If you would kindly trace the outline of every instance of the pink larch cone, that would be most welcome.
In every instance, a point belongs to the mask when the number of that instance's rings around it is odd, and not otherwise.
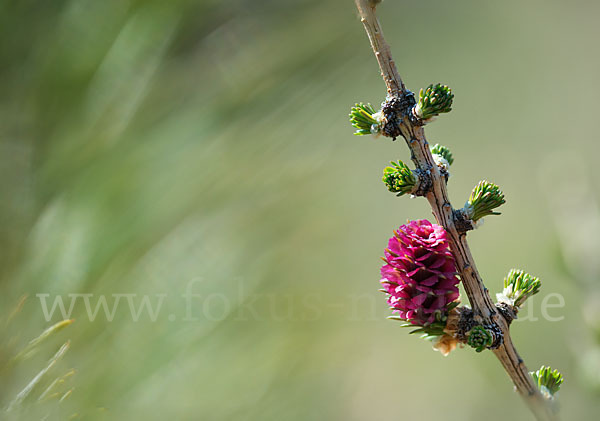
[[[422,326],[427,326],[446,315],[448,310],[448,305],[457,299],[459,295],[457,286],[459,282],[454,258],[449,249],[446,232],[442,226],[433,224],[426,220],[417,220],[401,226],[389,241],[388,247],[385,251],[385,264],[381,269],[383,287],[388,296],[388,303],[394,312],[401,318],[415,325]]]

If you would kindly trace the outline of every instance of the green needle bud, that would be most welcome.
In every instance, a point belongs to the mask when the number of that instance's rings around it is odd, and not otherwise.
[[[496,184],[484,180],[479,182],[472,192],[469,199],[465,205],[464,209],[466,216],[474,222],[488,215],[499,215],[499,212],[495,212],[492,210],[505,203],[504,194]]]
[[[492,345],[493,341],[493,336],[488,330],[481,326],[476,326],[471,329],[467,340],[467,344],[472,347],[475,348],[476,352],[482,352],[487,347]]]
[[[358,135],[362,135],[379,134],[381,129],[380,122],[377,118],[375,109],[369,104],[358,103],[352,108],[349,116],[352,126],[358,130],[353,134]]]
[[[394,193],[398,193],[397,196],[401,196],[410,193],[413,189],[417,180],[412,171],[399,159],[397,163],[392,161],[392,167],[386,167],[383,172],[382,180],[386,185],[389,191]]]
[[[450,150],[446,147],[442,145],[438,144],[437,144],[430,148],[432,154],[441,156],[443,158],[447,161],[449,165],[452,165],[454,161],[453,156]]]
[[[427,120],[440,114],[450,112],[454,96],[450,88],[445,85],[438,84],[434,85],[429,85],[425,90],[421,89],[419,95],[419,100],[413,111],[417,117],[423,120]]]
[[[552,370],[551,367],[542,366],[540,369],[534,372],[530,372],[530,374],[534,380],[540,390],[545,397],[549,399],[553,399],[554,394],[559,391],[560,387],[564,380],[562,374],[557,370]]]
[[[504,289],[502,294],[497,294],[497,298],[499,302],[504,302],[512,306],[517,307],[522,306],[527,299],[539,292],[541,285],[539,278],[532,276],[521,270],[515,269],[511,269],[508,274],[504,279]]]

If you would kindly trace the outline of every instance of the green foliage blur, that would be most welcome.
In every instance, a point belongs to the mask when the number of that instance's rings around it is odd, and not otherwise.
[[[381,170],[392,160],[411,158],[402,140],[353,136],[347,113],[355,102],[380,104],[386,92],[352,1],[276,0],[0,0],[0,419],[213,420],[523,420],[531,418],[493,354],[464,348],[445,358],[391,320],[378,284],[380,257],[393,230],[408,219],[433,218],[425,200],[394,196],[381,181]],[[426,129],[431,143],[448,145],[454,157],[449,186],[454,206],[461,207],[475,184],[485,178],[498,184],[507,197],[501,213],[469,235],[474,255],[491,294],[502,291],[502,280],[513,266],[542,279],[542,291],[528,302],[511,330],[518,349],[531,371],[547,364],[562,371],[565,381],[557,398],[566,419],[594,419],[600,411],[600,223],[597,122],[600,60],[597,52],[599,2],[590,1],[386,1],[380,7],[382,24],[404,81],[415,92],[431,83],[449,84],[455,96],[452,113],[441,116]],[[65,318],[76,321],[29,345],[46,329]],[[48,313],[57,295],[71,314]]]

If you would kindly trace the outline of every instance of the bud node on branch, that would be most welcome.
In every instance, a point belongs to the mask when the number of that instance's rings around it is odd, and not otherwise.
[[[464,234],[469,231],[475,229],[475,223],[470,219],[468,217],[463,209],[453,210],[453,214],[454,224],[456,229],[460,234]]]
[[[393,96],[386,98],[381,107],[381,111],[383,123],[382,134],[395,140],[398,137],[403,135],[401,128],[405,117],[409,115],[412,108],[416,102],[413,94],[409,91],[405,91],[399,96]]]
[[[517,319],[517,316],[518,308],[503,302],[496,303],[496,307],[499,313],[503,316],[509,326],[511,324],[513,320]]]

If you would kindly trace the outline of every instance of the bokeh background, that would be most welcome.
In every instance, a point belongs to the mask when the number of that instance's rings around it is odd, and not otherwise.
[[[408,219],[432,218],[425,200],[394,197],[381,182],[381,170],[391,159],[409,159],[404,142],[353,136],[346,116],[355,101],[380,103],[386,92],[352,1],[159,0],[1,0],[0,5],[0,327],[0,401],[3,419],[81,419],[276,420],[527,419],[531,418],[493,354],[461,349],[445,358],[389,320],[384,298],[378,291],[380,257],[392,231]],[[428,127],[429,141],[449,146],[455,155],[449,192],[456,207],[462,205],[474,184],[485,177],[499,184],[508,198],[501,213],[469,236],[473,252],[491,293],[499,291],[509,268],[520,267],[543,279],[543,291],[527,305],[528,320],[515,322],[512,329],[520,354],[532,370],[545,363],[560,369],[566,380],[558,398],[566,419],[596,419],[600,409],[600,230],[598,152],[599,3],[589,0],[555,1],[386,1],[380,8],[382,24],[405,83],[414,91],[433,82],[449,83],[455,93],[454,110]],[[47,321],[40,294],[63,297],[68,310],[71,294],[88,294],[92,308],[103,295],[112,309],[116,294],[125,294],[110,318],[101,311],[92,321],[80,295],[68,316],[76,321],[49,337],[25,358],[14,357],[47,327],[63,319],[58,310]],[[71,347],[29,392],[26,387],[67,339]],[[547,310],[558,322],[542,317],[542,302],[551,292],[562,295],[565,306]],[[131,314],[128,298],[138,309],[145,296],[157,314]],[[40,400],[44,391],[57,377],[60,381]]]

